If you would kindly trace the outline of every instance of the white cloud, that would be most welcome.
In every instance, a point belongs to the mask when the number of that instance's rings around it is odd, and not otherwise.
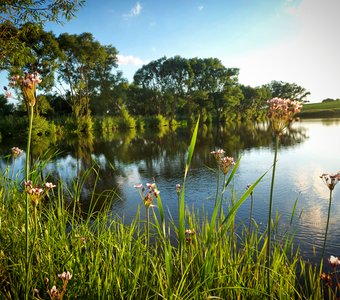
[[[123,14],[124,17],[131,17],[138,16],[141,12],[143,7],[142,6],[138,1],[133,8],[132,8],[128,14]]]
[[[144,64],[146,63],[141,59],[137,57],[130,55],[126,56],[122,55],[117,55],[118,61],[118,65],[127,65],[140,66]]]
[[[198,10],[201,11],[205,8],[203,7],[205,6],[201,5],[199,7],[198,5]]]

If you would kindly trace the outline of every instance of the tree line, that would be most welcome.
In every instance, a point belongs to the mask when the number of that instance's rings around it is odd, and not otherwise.
[[[43,80],[39,86],[38,101],[35,110],[36,114],[50,117],[59,116],[72,116],[76,119],[87,118],[93,116],[118,115],[125,111],[134,116],[143,116],[162,115],[171,121],[177,118],[187,118],[200,114],[204,120],[224,121],[236,115],[246,118],[252,117],[256,118],[268,99],[275,97],[290,98],[303,101],[309,92],[298,84],[276,81],[257,87],[243,85],[238,82],[239,68],[226,68],[218,58],[184,58],[180,56],[162,57],[146,64],[136,71],[131,84],[118,69],[118,51],[113,45],[102,45],[91,33],[73,34],[64,33],[57,36],[52,32],[44,31],[44,22],[48,20],[57,21],[60,14],[67,18],[71,17],[82,2],[66,0],[56,2],[65,5],[53,8],[46,6],[45,14],[33,14],[40,10],[36,7],[28,7],[28,1],[15,0],[16,4],[10,11],[8,4],[0,4],[0,12],[4,15],[13,14],[12,18],[3,19],[0,25],[0,70],[9,72],[9,76],[20,74],[24,71],[31,73],[38,72]],[[0,99],[0,113],[5,114],[13,112],[24,113],[25,108],[21,101],[17,107],[7,103],[3,95]],[[43,4],[49,1],[37,1]],[[21,95],[18,89],[16,94]]]

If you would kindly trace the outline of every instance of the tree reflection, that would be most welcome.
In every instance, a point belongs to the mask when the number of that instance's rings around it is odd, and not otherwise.
[[[182,177],[185,166],[186,156],[192,133],[192,128],[179,127],[174,130],[167,126],[156,129],[144,129],[144,131],[138,131],[134,129],[111,133],[106,133],[95,136],[91,133],[65,136],[57,142],[56,148],[61,151],[55,159],[50,163],[49,174],[55,178],[60,178],[69,188],[75,183],[79,185],[83,177],[87,176],[81,188],[79,200],[82,204],[82,209],[88,210],[90,198],[99,199],[97,209],[104,205],[106,201],[115,199],[115,205],[121,205],[125,199],[118,196],[123,195],[124,187],[117,184],[130,176],[129,168],[133,168],[141,176],[150,177],[159,175],[165,180]],[[225,149],[227,155],[238,159],[244,150],[255,148],[272,147],[272,135],[268,123],[234,122],[224,126],[202,125],[199,130],[194,154],[192,160],[191,169],[200,168],[205,165],[209,167],[213,167],[214,162],[210,154],[212,150],[219,148]],[[282,147],[291,147],[308,139],[306,128],[301,123],[287,129],[282,138]],[[47,136],[35,144],[33,148],[34,156],[39,157],[47,148],[51,149],[52,143]],[[72,192],[68,200],[74,200]],[[86,172],[93,167],[93,172]]]

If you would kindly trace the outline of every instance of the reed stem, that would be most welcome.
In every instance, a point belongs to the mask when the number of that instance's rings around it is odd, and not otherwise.
[[[276,168],[277,156],[278,149],[279,143],[279,135],[275,133],[275,148],[273,166],[271,185],[270,192],[269,207],[268,218],[267,245],[267,261],[266,259],[267,265],[266,264],[267,270],[267,292],[269,296],[271,291],[270,279],[270,275],[271,255],[271,227],[272,209],[273,197],[274,185]]]
[[[327,238],[329,223],[331,209],[332,197],[332,189],[330,189],[329,202],[328,211],[326,227],[324,240],[322,252],[321,259],[321,263],[322,261],[323,263],[325,251]],[[321,264],[322,267],[322,263]]]
[[[30,265],[29,244],[29,197],[27,193],[26,194],[26,213],[25,220],[26,242],[25,260],[26,264],[26,285],[25,289],[26,293],[25,292],[26,299],[28,299],[29,291],[29,273]],[[33,122],[33,112],[34,114],[33,106],[29,105],[29,125],[28,136],[26,152],[25,178],[26,182],[30,181],[29,180],[30,170],[30,155],[31,141]]]

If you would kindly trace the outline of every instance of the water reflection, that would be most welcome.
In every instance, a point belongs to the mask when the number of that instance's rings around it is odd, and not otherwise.
[[[150,182],[152,178],[156,179],[165,206],[176,221],[177,201],[175,185],[182,182],[188,148],[193,128],[178,128],[171,130],[168,126],[158,129],[139,131],[133,130],[111,133],[106,132],[98,136],[90,135],[66,136],[58,140],[50,140],[47,148],[60,149],[61,153],[48,164],[45,173],[61,179],[69,186],[78,181],[86,174],[87,179],[82,187],[80,199],[85,210],[88,206],[88,200],[95,186],[95,195],[99,197],[98,208],[113,197],[113,212],[125,217],[126,222],[134,216],[140,203],[139,195],[133,188],[133,184]],[[325,172],[330,173],[340,170],[340,159],[338,155],[340,139],[333,140],[328,137],[338,136],[340,120],[320,120],[312,119],[299,122],[288,128],[281,142],[278,158],[276,182],[274,194],[274,211],[278,209],[283,224],[289,224],[293,205],[298,197],[296,218],[301,215],[294,223],[297,228],[296,238],[305,245],[302,249],[307,258],[313,257],[313,246],[321,249],[328,206],[328,191],[318,176]],[[213,207],[216,183],[215,161],[210,152],[218,148],[223,148],[228,156],[232,156],[236,159],[241,158],[241,163],[233,184],[238,195],[243,193],[247,184],[253,182],[272,167],[273,153],[273,138],[268,123],[235,123],[222,127],[204,125],[200,127],[187,183],[186,202],[190,207],[204,208],[208,211]],[[265,226],[268,207],[270,176],[268,175],[262,181],[254,192],[255,201],[253,215],[257,222]],[[330,222],[328,246],[326,255],[336,254],[336,246],[340,236],[337,229],[336,217],[340,212],[340,201],[336,201],[340,194],[336,187],[334,193],[334,204]],[[246,201],[238,212],[238,220],[248,223],[250,201]],[[2,155],[8,154],[12,146],[26,147],[7,140],[0,148]],[[40,155],[45,146],[37,144],[34,153],[35,159]],[[16,173],[25,161],[21,157],[15,164]],[[7,164],[3,158],[0,162],[3,171]],[[95,165],[95,171],[89,174],[85,171]]]

